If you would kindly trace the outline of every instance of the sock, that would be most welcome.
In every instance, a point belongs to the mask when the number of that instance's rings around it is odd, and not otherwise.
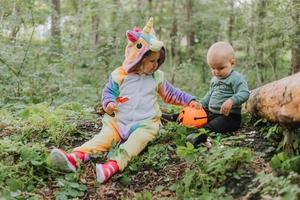
[[[73,156],[74,158],[74,156],[78,158],[81,162],[85,162],[89,160],[90,158],[88,154],[83,152],[77,151],[75,151],[70,154]]]
[[[108,160],[107,164],[112,166],[113,167],[115,172],[118,172],[119,171],[119,167],[116,160]]]

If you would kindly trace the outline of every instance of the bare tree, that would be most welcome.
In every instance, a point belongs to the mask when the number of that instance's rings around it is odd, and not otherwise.
[[[92,22],[93,38],[93,45],[96,49],[98,47],[99,43],[99,30],[98,32],[99,26],[99,20],[100,22],[98,14],[93,14],[91,18]]]
[[[51,0],[52,4],[52,8],[51,23],[51,34],[53,41],[54,39],[55,45],[58,48],[62,47],[61,46],[61,37],[60,20],[60,0]]]
[[[193,10],[193,0],[186,0],[186,6],[187,24],[187,29],[186,27],[187,33],[187,45],[188,55],[192,56],[193,54],[193,47],[195,43],[194,37],[195,39],[195,32],[193,26],[192,18]]]
[[[292,37],[291,62],[292,73],[295,73],[300,71],[300,0],[293,0],[292,2],[292,6],[293,10],[292,13],[292,17],[294,24],[294,33]]]
[[[148,10],[150,14],[151,16],[152,14],[153,9],[152,0],[148,0],[148,7],[149,9]]]
[[[229,44],[230,42],[233,46],[232,42],[232,38],[234,25],[235,16],[234,9],[234,0],[230,0],[229,3],[229,15],[228,30],[228,38]]]
[[[13,22],[12,27],[10,34],[10,37],[11,41],[16,41],[16,37],[20,29],[20,24],[18,23],[14,23]],[[19,16],[18,17],[19,13],[19,9],[16,5],[16,1],[13,6],[12,15],[15,20],[15,21],[19,21],[17,20]]]
[[[256,63],[257,79],[259,84],[263,83],[264,82],[264,78],[263,69],[265,67],[264,60],[264,48],[263,44],[264,40],[264,36],[263,31],[264,23],[263,21],[266,16],[266,0],[259,0],[257,4],[257,9],[258,15],[257,19],[256,36]]]
[[[177,43],[178,38],[177,34],[178,30],[178,26],[176,11],[176,0],[173,0],[172,3],[173,16],[172,19],[172,26],[170,34],[171,50],[171,56],[170,54],[171,59],[170,59],[172,64],[171,79],[171,83],[173,84],[175,83],[176,69],[179,64],[178,46],[178,41]]]

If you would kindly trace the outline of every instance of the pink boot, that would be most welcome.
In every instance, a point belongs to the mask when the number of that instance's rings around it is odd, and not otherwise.
[[[76,151],[75,151],[72,153],[67,153],[63,150],[59,149],[53,149],[50,154],[50,157],[53,165],[59,169],[65,171],[69,171],[76,172],[76,171],[78,167],[78,161],[83,162],[89,160],[89,158],[88,154],[82,152]]]
[[[117,172],[119,171],[119,167],[116,161],[114,160],[108,160],[108,162],[104,164],[96,164],[96,170],[97,180],[98,182],[103,183],[105,182],[110,178]]]

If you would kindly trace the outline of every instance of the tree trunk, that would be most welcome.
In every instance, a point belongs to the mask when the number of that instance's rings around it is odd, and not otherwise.
[[[93,16],[92,14],[92,23],[93,37],[93,41],[92,43],[95,49],[99,46],[99,29],[98,31],[99,27],[99,18],[98,14],[94,14]]]
[[[51,24],[51,35],[53,40],[55,44],[55,47],[59,49],[61,48],[61,41],[60,36],[61,38],[60,20],[60,0],[52,0],[52,7]]]
[[[148,10],[150,14],[150,17],[152,15],[153,11],[152,0],[148,0]]]
[[[14,25],[11,31],[10,36],[10,40],[14,42],[16,41],[17,33],[19,32],[20,28],[20,26]]]
[[[291,59],[291,63],[292,73],[296,73],[300,71],[300,0],[293,0],[293,16],[292,16],[294,23],[294,33],[296,34],[293,34],[291,39],[292,39]]]
[[[273,122],[278,122],[282,124],[297,128],[300,127],[300,80],[300,72],[288,77],[275,81],[253,90],[251,93],[249,98],[245,105],[246,111],[256,115],[267,119]]]
[[[266,0],[261,0],[259,1],[258,2],[257,8],[258,12],[257,24],[256,33],[256,65],[257,79],[259,84],[263,83],[264,81],[264,77],[263,68],[265,67],[264,60],[264,36],[263,27],[264,22],[263,21],[266,15]]]
[[[170,34],[170,39],[171,51],[170,58],[172,67],[171,72],[171,83],[173,84],[175,83],[176,69],[179,64],[178,46],[178,38],[177,34],[178,30],[177,22],[176,7],[176,0],[173,0],[172,3],[173,16],[172,23],[172,28]]]
[[[249,98],[244,107],[246,111],[257,116],[265,118],[272,122],[278,122],[288,128],[284,135],[284,142],[283,146],[286,153],[292,154],[293,150],[292,148],[293,136],[293,129],[300,128],[300,80],[300,72],[293,75],[271,83],[267,84],[252,91]]]
[[[187,33],[187,51],[190,58],[193,58],[193,51],[194,47],[193,47],[195,43],[194,40],[195,34],[193,26],[192,19],[193,9],[192,11],[193,5],[193,0],[186,0],[186,5],[187,23],[187,29],[186,27]]]
[[[12,30],[11,28],[10,36],[9,36],[11,41],[15,42],[16,40],[17,35],[20,29],[20,25],[19,23],[15,23],[18,22],[20,21],[18,20],[19,14],[19,10],[16,6],[16,3],[14,3],[12,14],[13,17],[15,21],[12,25]]]
[[[234,23],[234,15],[235,17],[234,10],[234,0],[230,0],[230,6],[229,15],[228,30],[228,40],[231,45],[233,45],[232,40],[233,36],[232,38],[233,33]]]

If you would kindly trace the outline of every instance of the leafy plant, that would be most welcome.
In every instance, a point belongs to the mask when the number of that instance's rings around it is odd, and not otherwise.
[[[78,180],[74,174],[68,174],[64,177],[58,178],[57,180],[57,184],[59,188],[55,193],[56,200],[67,200],[72,198],[76,198],[83,197],[87,189],[87,188],[85,185],[78,183]]]
[[[162,169],[167,163],[169,159],[168,150],[168,149],[165,144],[158,144],[154,145],[149,145],[146,152],[140,156],[136,157],[131,161],[129,166],[128,167],[129,170],[132,171],[136,171],[143,165],[152,169],[157,170]]]
[[[279,172],[288,172],[292,171],[300,173],[300,156],[295,156],[291,157],[286,154],[287,153],[282,152],[278,154],[273,156],[270,162],[271,167],[275,170]]]
[[[5,195],[8,199],[12,197],[17,198],[24,198],[28,199],[32,197],[40,196],[34,193],[36,190],[37,186],[42,186],[43,184],[44,175],[47,174],[46,161],[46,150],[43,145],[35,144],[27,144],[25,145],[20,142],[14,142],[8,139],[0,140],[0,187],[4,191],[3,195]]]
[[[143,163],[149,166],[154,169],[158,170],[163,168],[167,163],[169,159],[168,152],[168,150],[164,144],[156,144],[158,145],[151,146],[148,148],[148,152],[144,155],[143,155],[141,159]]]
[[[299,185],[300,179],[299,175],[291,171],[287,177],[281,176],[277,177],[272,174],[266,174],[262,172],[252,181],[256,184],[252,184],[251,194],[255,194],[257,193],[261,195],[261,196],[269,199],[272,198],[279,198],[285,200],[295,200],[299,198],[300,196],[300,189]]]
[[[271,141],[281,141],[283,137],[283,134],[284,128],[277,123],[273,123],[269,122],[265,119],[263,118],[261,118],[255,122],[254,125],[260,128],[260,132],[262,133],[265,138]]]
[[[252,157],[250,149],[240,148],[224,148],[221,146],[215,146],[208,154],[205,149],[200,148],[199,150],[193,149],[192,145],[188,143],[186,147],[178,147],[177,151],[180,156],[188,161],[190,165],[188,169],[185,173],[183,180],[178,182],[171,187],[172,191],[176,191],[176,195],[180,198],[192,198],[201,195],[206,195],[211,192],[215,189],[217,190],[225,181],[229,177],[235,174],[238,169],[241,170],[250,162]]]
[[[186,145],[187,146],[179,146],[176,151],[178,155],[182,158],[186,159],[187,161],[191,163],[192,162],[200,155],[197,155],[197,152],[200,152],[200,149],[194,148],[194,146],[192,144],[188,142]]]
[[[22,138],[23,142],[30,141],[37,141],[41,139],[45,139],[45,140],[55,144],[56,146],[60,146],[64,142],[67,137],[72,135],[76,130],[75,124],[71,124],[67,122],[68,113],[66,109],[62,112],[61,108],[54,111],[50,108],[43,104],[37,104],[39,105],[30,106],[20,112],[20,116],[22,120],[23,125],[21,130]]]
[[[151,192],[147,191],[146,191],[142,193],[137,193],[136,196],[136,200],[152,200],[153,198],[153,196]]]

